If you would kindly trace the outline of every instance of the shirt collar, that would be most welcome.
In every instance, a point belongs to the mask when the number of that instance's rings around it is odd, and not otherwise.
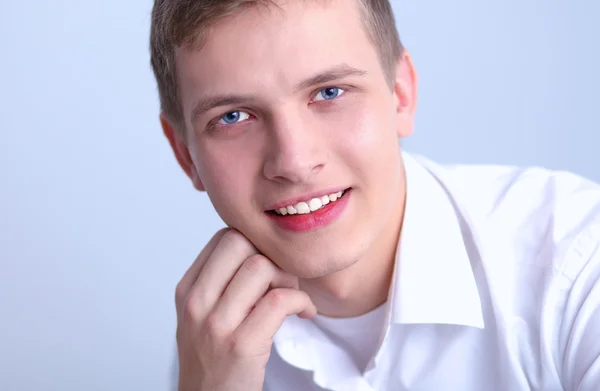
[[[484,329],[484,324],[480,298],[470,260],[464,241],[458,214],[450,195],[438,179],[427,168],[411,155],[404,153],[407,193],[404,220],[396,256],[393,281],[390,293],[390,322],[404,324],[431,323],[464,325]]]
[[[393,280],[387,305],[389,309],[386,321],[382,328],[382,338],[386,333],[389,323],[406,324],[428,323],[464,325],[479,328],[484,327],[480,298],[468,254],[463,239],[458,215],[449,194],[436,177],[420,161],[405,153],[404,162],[407,179],[407,196],[402,231],[397,248]],[[344,385],[349,373],[354,373],[354,364],[346,352],[339,346],[332,343],[314,323],[295,316],[288,316],[274,337],[274,347],[279,357],[289,364],[306,371],[313,371],[313,382],[324,389],[349,389]],[[356,375],[359,381],[364,381],[364,377]]]

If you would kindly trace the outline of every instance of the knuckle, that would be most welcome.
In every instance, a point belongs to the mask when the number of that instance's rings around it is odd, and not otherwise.
[[[204,326],[205,330],[209,337],[214,338],[222,338],[224,331],[224,329],[220,321],[214,314],[210,314],[206,319]]]
[[[243,252],[249,253],[254,252],[254,248],[247,238],[237,230],[232,229],[229,230],[223,235],[222,242],[226,247],[238,249]]]
[[[268,269],[268,261],[265,257],[258,255],[254,255],[244,260],[243,266],[247,271],[253,274],[257,273],[263,270]]]
[[[237,230],[229,230],[224,233],[222,238],[221,241],[229,245],[231,245],[235,243],[240,240],[241,240],[242,236]]]
[[[270,291],[265,295],[265,299],[267,300],[267,304],[272,307],[276,307],[280,305],[284,300],[285,298],[285,294],[283,290],[279,289],[274,289]]]
[[[202,305],[199,299],[193,297],[189,297],[182,302],[184,303],[183,310],[183,315],[185,320],[192,323],[198,323],[201,319],[202,309]]]
[[[222,228],[215,233],[214,236],[215,237],[223,236],[224,235],[228,232],[234,230],[228,227],[224,227],[226,228]]]
[[[180,283],[176,286],[175,293],[175,298],[176,304],[181,305],[185,300],[188,292],[187,291],[185,285],[184,287],[182,283]]]

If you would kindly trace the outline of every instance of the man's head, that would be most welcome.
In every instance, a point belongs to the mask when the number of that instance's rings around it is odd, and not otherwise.
[[[398,139],[411,134],[416,100],[416,77],[410,59],[400,46],[388,0],[288,0],[284,1],[202,0],[157,0],[153,14],[152,37],[152,62],[158,82],[162,108],[161,123],[179,162],[197,189],[206,191],[217,211],[226,224],[241,231],[265,255],[285,270],[301,277],[317,277],[344,269],[373,252],[397,230],[402,209],[404,185]],[[293,211],[300,201],[308,201],[319,197],[327,205],[310,215],[278,216],[287,204]],[[346,195],[333,203],[322,196],[344,190]]]
[[[178,79],[176,71],[176,48],[183,46],[198,48],[209,38],[211,27],[220,21],[236,15],[254,7],[278,7],[284,1],[270,0],[155,0],[152,16],[151,39],[150,45],[151,53],[151,62],[157,80],[162,112],[181,131],[186,130],[179,96]],[[376,48],[384,71],[391,85],[393,83],[396,61],[402,55],[403,49],[395,24],[394,16],[388,0],[346,0],[355,3],[359,6],[362,25],[371,42]],[[301,0],[299,1],[328,3],[333,0]]]

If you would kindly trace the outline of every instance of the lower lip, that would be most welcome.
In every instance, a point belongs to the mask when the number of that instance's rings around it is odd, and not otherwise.
[[[329,225],[341,215],[348,203],[352,191],[348,188],[344,193],[337,201],[331,202],[317,211],[307,214],[285,215],[287,216],[278,215],[267,211],[268,216],[273,220],[278,227],[285,230],[295,232],[306,232],[315,230]]]

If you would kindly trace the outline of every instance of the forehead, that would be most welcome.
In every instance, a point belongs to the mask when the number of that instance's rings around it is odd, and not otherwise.
[[[254,94],[276,88],[282,91],[292,88],[298,81],[331,67],[344,64],[370,72],[379,67],[377,54],[364,29],[357,2],[345,0],[315,1],[280,1],[279,6],[247,8],[234,16],[221,21],[211,28],[201,49],[179,48],[176,53],[184,114],[189,115],[191,101],[198,98],[198,94],[214,94],[241,93]]]

